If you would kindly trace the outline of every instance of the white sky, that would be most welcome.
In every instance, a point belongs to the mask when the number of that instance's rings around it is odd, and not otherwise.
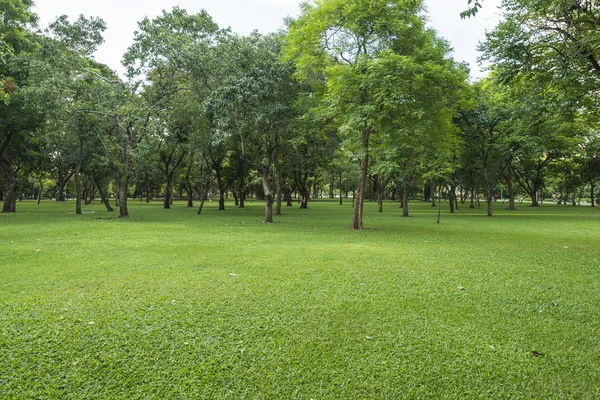
[[[231,27],[233,31],[244,35],[256,29],[264,33],[275,31],[283,26],[283,17],[297,15],[299,0],[70,0],[37,0],[34,10],[40,18],[40,27],[45,27],[57,17],[63,14],[69,15],[71,22],[80,15],[101,17],[108,25],[104,35],[105,42],[95,55],[96,60],[108,65],[122,74],[124,70],[119,62],[127,48],[132,44],[133,34],[137,27],[137,22],[147,16],[152,18],[160,14],[164,9],[170,10],[177,5],[192,14],[204,8],[221,27]],[[502,0],[485,0],[483,8],[474,19],[460,20],[459,13],[467,7],[467,0],[425,0],[430,16],[430,26],[437,30],[440,35],[450,41],[455,50],[454,57],[457,61],[466,61],[470,64],[472,77],[480,77],[484,75],[477,64],[476,44],[484,39],[486,29],[491,30],[499,20],[497,8]]]

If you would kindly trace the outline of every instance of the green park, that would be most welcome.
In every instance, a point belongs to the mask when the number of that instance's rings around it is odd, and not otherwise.
[[[490,64],[485,76],[474,79],[468,65],[453,58],[451,44],[427,24],[427,10],[421,0],[315,0],[300,4],[298,15],[285,19],[279,32],[240,34],[219,26],[207,11],[191,12],[177,6],[139,21],[132,43],[122,58],[122,75],[94,58],[108,25],[99,17],[59,18],[41,27],[32,0],[0,0],[0,379],[0,399],[594,399],[600,398],[600,141],[600,6],[594,0],[501,0],[502,20],[479,45],[480,59]],[[491,0],[464,1],[454,10],[466,20],[478,18]]]

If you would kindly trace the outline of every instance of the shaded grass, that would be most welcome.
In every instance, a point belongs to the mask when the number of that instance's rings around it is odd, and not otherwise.
[[[244,210],[232,208],[220,213],[210,202],[201,217],[181,203],[166,211],[158,204],[131,204],[132,219],[120,221],[97,205],[88,206],[82,216],[72,214],[73,204],[20,204],[16,215],[0,215],[0,398],[297,398],[301,399],[364,398],[598,398],[600,390],[599,306],[600,302],[600,212],[594,209],[551,206],[504,211],[498,203],[493,218],[486,218],[484,209],[461,209],[452,215],[445,212],[440,225],[435,224],[437,210],[420,203],[411,204],[411,218],[401,218],[397,204],[386,203],[383,215],[376,213],[375,204],[366,204],[365,232],[350,232],[351,205],[315,200],[306,211],[287,207],[273,226],[262,223],[263,203],[253,202]]]

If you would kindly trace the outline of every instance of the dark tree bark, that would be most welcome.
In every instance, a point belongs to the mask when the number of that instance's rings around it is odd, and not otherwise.
[[[330,199],[334,199],[335,195],[334,194],[335,176],[335,174],[331,172],[330,176],[329,193],[329,197]]]
[[[277,163],[275,162],[273,167],[275,171],[276,193],[276,215],[281,215],[282,199],[282,182],[281,174],[279,170],[279,168],[277,168]]]
[[[3,206],[2,213],[16,213],[16,206],[17,196],[16,187],[17,183],[13,167],[10,156],[7,154],[3,154],[0,163],[4,176],[4,181]]]
[[[492,206],[493,196],[491,184],[488,171],[487,154],[482,158],[482,167],[484,179],[484,182],[486,190],[487,213],[487,217],[492,217],[493,213],[492,210]]]
[[[110,212],[114,211],[112,207],[109,202],[107,194],[100,180],[94,177],[94,182],[97,187],[100,194],[102,203],[105,205],[106,209]]]
[[[455,212],[454,205],[454,198],[455,194],[453,194],[453,189],[455,188],[451,185],[449,185],[447,190],[449,203],[450,211],[450,213],[454,213]]]
[[[265,199],[265,223],[273,223],[273,209],[272,211],[274,200],[273,194],[271,191],[269,180],[269,168],[265,166],[262,170],[262,181]]]
[[[340,172],[339,175],[339,205],[343,205],[343,198],[342,181],[342,172]]]
[[[364,153],[361,163],[357,187],[357,194],[355,203],[353,219],[351,229],[354,230],[363,230],[363,214],[365,194],[366,184],[369,162],[369,140],[371,131],[369,127],[365,125],[362,131],[362,149]]]
[[[507,188],[509,192],[509,205],[507,209],[510,210],[515,210],[515,195],[513,182],[512,175],[512,170],[510,166],[506,169],[505,180],[507,184]]]
[[[37,205],[40,205],[41,201],[42,194],[43,188],[43,177],[40,173],[40,177],[38,181],[38,190],[37,201]]]
[[[403,189],[402,204],[403,212],[402,216],[405,217],[409,217],[408,200],[409,191],[409,187],[408,185],[404,185]]]
[[[76,214],[82,214],[81,203],[82,198],[81,175],[80,177],[82,162],[83,164],[84,146],[84,139],[83,135],[80,131],[78,134],[79,142],[79,151],[78,158],[76,163],[74,172],[76,188]]]
[[[60,202],[65,201],[64,190],[65,187],[73,175],[74,175],[75,171],[71,171],[67,176],[64,175],[64,171],[60,167],[58,171],[57,184],[58,186],[57,191],[55,197],[55,201]]]

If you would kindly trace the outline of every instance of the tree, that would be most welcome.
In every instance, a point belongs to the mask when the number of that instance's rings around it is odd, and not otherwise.
[[[290,24],[288,54],[297,64],[299,77],[309,81],[323,76],[327,83],[322,105],[338,118],[340,132],[359,143],[361,164],[357,188],[357,197],[351,229],[362,230],[363,209],[372,135],[381,134],[385,108],[402,108],[401,114],[419,114],[419,91],[424,86],[444,83],[431,81],[430,71],[440,67],[440,60],[444,60],[448,47],[435,45],[435,34],[424,29],[421,1],[400,1],[328,0],[302,4],[302,15]],[[390,90],[394,92],[390,101]]]
[[[600,17],[600,9],[593,0],[503,0],[504,19],[495,30],[487,34],[486,41],[479,47],[483,54],[482,58],[492,62],[501,80],[508,81],[520,74],[530,76],[543,74],[547,81],[582,105],[597,108],[597,101],[588,101],[597,98],[597,92],[600,85],[600,57],[598,21]]]
[[[506,121],[509,117],[507,107],[508,98],[493,80],[483,80],[475,85],[475,107],[462,113],[459,123],[464,133],[463,142],[465,152],[473,154],[472,158],[476,159],[481,167],[485,189],[487,208],[487,214],[490,218],[493,214],[492,205],[494,193],[493,188],[499,181],[503,169],[506,150],[503,139],[507,134]]]

